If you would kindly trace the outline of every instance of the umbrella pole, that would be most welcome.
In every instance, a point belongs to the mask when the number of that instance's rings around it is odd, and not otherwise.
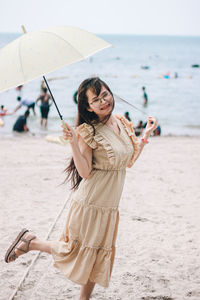
[[[61,120],[62,122],[63,120],[63,118],[60,112],[55,100],[50,88],[46,79],[44,75],[43,77],[44,81],[50,94],[55,106]]]
[[[55,100],[50,88],[46,79],[44,75],[43,77],[44,81],[49,92],[53,101],[57,111],[61,120],[63,126],[67,131],[68,129],[63,119],[63,117],[60,112]],[[62,137],[64,136],[59,136],[59,142],[60,140],[61,144],[66,145],[68,142],[68,140],[66,140]]]

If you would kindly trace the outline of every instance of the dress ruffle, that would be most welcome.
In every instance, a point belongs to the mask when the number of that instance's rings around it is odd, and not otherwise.
[[[94,138],[93,127],[90,125],[86,123],[85,123],[81,124],[81,125],[77,127],[76,132],[77,133],[81,136],[86,143],[93,149],[96,149],[97,148],[97,144]]]
[[[133,155],[128,165],[129,169],[134,164],[135,160],[137,157],[140,150],[139,143],[138,139],[135,134],[133,123],[127,120],[124,116],[120,115],[115,115],[115,117],[119,119],[123,125],[127,133],[130,138],[133,145],[134,151]]]
[[[113,149],[111,145],[111,143],[110,143],[106,140],[103,137],[100,133],[97,133],[95,136],[95,138],[96,142],[102,146],[105,150],[107,154],[108,159],[111,165],[113,165],[115,161],[115,157]]]
[[[111,165],[114,164],[115,160],[115,157],[114,152],[110,143],[107,141],[105,139],[101,134],[97,132],[94,136],[93,131],[93,130],[92,126],[86,123],[84,123],[77,127],[77,133],[81,135],[81,136],[88,145],[93,149],[95,149],[100,145],[104,148],[107,154],[108,159]]]
[[[60,240],[62,242],[52,242],[51,248],[54,259],[54,266],[59,268],[67,278],[82,285],[87,283],[88,279],[99,284],[100,286],[108,287],[113,265],[115,253],[115,243],[117,232],[119,218],[118,213],[118,208],[99,207],[92,205],[85,205],[73,200],[68,216],[65,230]]]

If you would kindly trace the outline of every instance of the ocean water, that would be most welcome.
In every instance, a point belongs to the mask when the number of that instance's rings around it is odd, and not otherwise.
[[[196,64],[200,64],[200,37],[156,36],[114,35],[101,35],[101,37],[113,45],[113,46],[98,53],[86,60],[60,69],[55,72],[46,75],[53,93],[64,119],[73,125],[75,121],[77,110],[72,98],[74,92],[85,78],[95,75],[100,76],[110,87],[113,92],[134,105],[148,115],[152,115],[157,118],[162,130],[162,135],[185,135],[200,136],[200,68],[192,68],[191,65]],[[37,135],[59,134],[60,130],[60,121],[55,107],[51,106],[48,123],[48,128],[45,130],[40,127],[40,114],[39,107],[36,107],[37,116],[30,115],[28,122],[28,128]],[[123,102],[116,102],[114,112],[122,114],[128,110],[135,126],[139,120],[145,121],[147,116]],[[39,78],[23,86],[22,93],[22,97],[35,100],[40,92],[40,86],[42,78]],[[19,104],[16,100],[18,93],[15,88],[0,94],[0,104],[5,105],[8,110],[12,110]],[[21,108],[17,113],[11,116],[4,117],[5,126],[0,128],[0,135],[13,136],[12,127],[17,117],[24,113],[25,109]],[[0,48],[4,46],[17,37],[17,34],[6,34],[0,33]],[[149,100],[147,107],[143,107],[142,86],[145,86]],[[170,78],[167,79],[162,76],[170,71]],[[143,69],[142,66],[148,66],[150,69]],[[174,78],[175,71],[178,75],[178,78]]]

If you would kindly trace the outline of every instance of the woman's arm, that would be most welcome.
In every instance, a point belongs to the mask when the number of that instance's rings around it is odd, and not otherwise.
[[[64,139],[69,140],[71,145],[74,162],[78,172],[81,177],[85,179],[88,177],[92,170],[92,148],[87,145],[84,141],[80,135],[78,135],[78,139],[75,132],[66,122],[65,124],[67,128],[66,130],[63,125],[63,135]]]
[[[156,129],[158,125],[156,119],[150,116],[149,115],[148,119],[144,134],[139,143],[139,149],[140,149],[137,155],[134,160],[134,162],[137,160],[140,155],[142,151],[152,132]]]

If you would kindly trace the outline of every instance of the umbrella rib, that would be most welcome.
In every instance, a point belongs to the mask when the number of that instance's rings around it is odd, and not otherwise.
[[[25,82],[25,77],[22,65],[21,53],[20,49],[21,51],[21,43],[22,39],[20,39],[19,42],[19,51],[18,49],[19,55],[19,59],[20,63],[23,76]]]
[[[68,42],[64,39],[55,33],[54,32],[42,31],[40,32],[43,32],[54,35],[65,42],[65,43],[69,45],[78,53],[79,53],[79,56],[80,54],[82,58],[85,59],[84,55],[77,50],[73,45],[72,47],[72,44]]]

